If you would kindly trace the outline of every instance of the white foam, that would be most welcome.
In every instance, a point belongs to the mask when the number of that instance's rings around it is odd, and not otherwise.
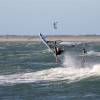
[[[72,56],[68,53],[66,51],[64,58],[63,64],[66,68],[68,65],[68,67],[72,66],[70,67],[75,67],[76,60],[74,60],[76,59],[72,57],[74,56]]]
[[[87,52],[89,53],[87,54],[91,54],[89,55],[94,54],[95,54],[95,51],[91,50]]]
[[[81,80],[85,78],[89,78],[88,77],[96,75],[96,76],[99,75],[100,75],[100,64],[93,65],[93,67],[87,67],[89,66],[82,68],[77,67],[73,67],[74,65],[75,64],[71,62],[74,62],[74,58],[73,60],[70,56],[69,59],[67,55],[67,58],[65,57],[64,63],[66,67],[62,67],[52,68],[40,71],[28,73],[13,74],[11,75],[1,75],[0,78],[0,85],[10,85],[22,83],[28,83],[41,82],[41,81],[43,82],[48,81],[46,82],[51,81],[57,81],[66,80],[67,83],[74,82]],[[70,61],[73,66],[71,67],[68,66],[68,63],[70,66],[70,62],[69,64]]]
[[[97,75],[100,75],[100,64],[95,64],[92,69],[91,72],[93,72]]]
[[[81,80],[81,79],[89,77],[93,75],[100,75],[100,64],[98,65],[94,65],[94,67],[92,69],[88,68],[70,68],[72,67],[67,68],[63,68],[61,67],[57,68],[53,68],[41,71],[34,72],[30,73],[14,74],[10,75],[1,75],[0,78],[0,84],[2,85],[7,84],[5,85],[9,84],[7,85],[11,84],[26,83],[34,82],[47,81],[53,81],[68,80],[65,82],[73,82]]]
[[[100,56],[100,52],[98,52],[91,50],[92,51],[88,51],[87,54],[91,56],[92,55],[96,56]]]

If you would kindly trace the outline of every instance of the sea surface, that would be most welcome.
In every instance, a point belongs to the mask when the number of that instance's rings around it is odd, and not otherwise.
[[[52,53],[48,51],[48,50],[43,43],[27,42],[2,42],[4,43],[0,43],[0,100],[100,100],[100,43],[82,43],[75,46],[67,46],[66,42],[63,46],[65,51],[60,57],[61,62],[57,63],[55,62],[55,58]],[[87,54],[84,56],[80,53],[82,52],[82,48],[84,48],[87,50]]]

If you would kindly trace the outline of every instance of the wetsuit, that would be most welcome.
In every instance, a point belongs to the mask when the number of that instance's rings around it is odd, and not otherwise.
[[[63,51],[64,50],[59,49],[61,48],[55,47],[55,52],[56,56],[61,54]]]

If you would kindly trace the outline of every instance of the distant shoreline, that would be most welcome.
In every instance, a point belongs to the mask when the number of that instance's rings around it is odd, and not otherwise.
[[[72,42],[76,41],[75,42],[81,41],[79,42],[100,42],[100,35],[50,35],[49,37],[48,35],[48,40],[53,41],[57,40],[66,41],[74,41]],[[41,41],[39,37],[40,36],[23,36],[9,35],[2,35],[4,36],[0,36],[0,42],[40,42]]]

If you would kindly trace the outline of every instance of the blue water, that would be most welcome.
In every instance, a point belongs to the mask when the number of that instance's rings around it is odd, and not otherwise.
[[[89,43],[84,45],[80,44],[74,47],[67,47],[64,43],[65,49],[64,47],[65,51],[60,58],[61,59],[61,63],[56,63],[53,54],[49,52],[47,48],[41,43],[24,42],[18,43],[6,42],[4,43],[0,43],[0,100],[100,100],[100,47],[99,43]],[[83,56],[81,56],[81,51],[83,47],[83,46],[87,49],[88,53],[85,57],[84,67],[83,65],[82,67],[82,62]]]

